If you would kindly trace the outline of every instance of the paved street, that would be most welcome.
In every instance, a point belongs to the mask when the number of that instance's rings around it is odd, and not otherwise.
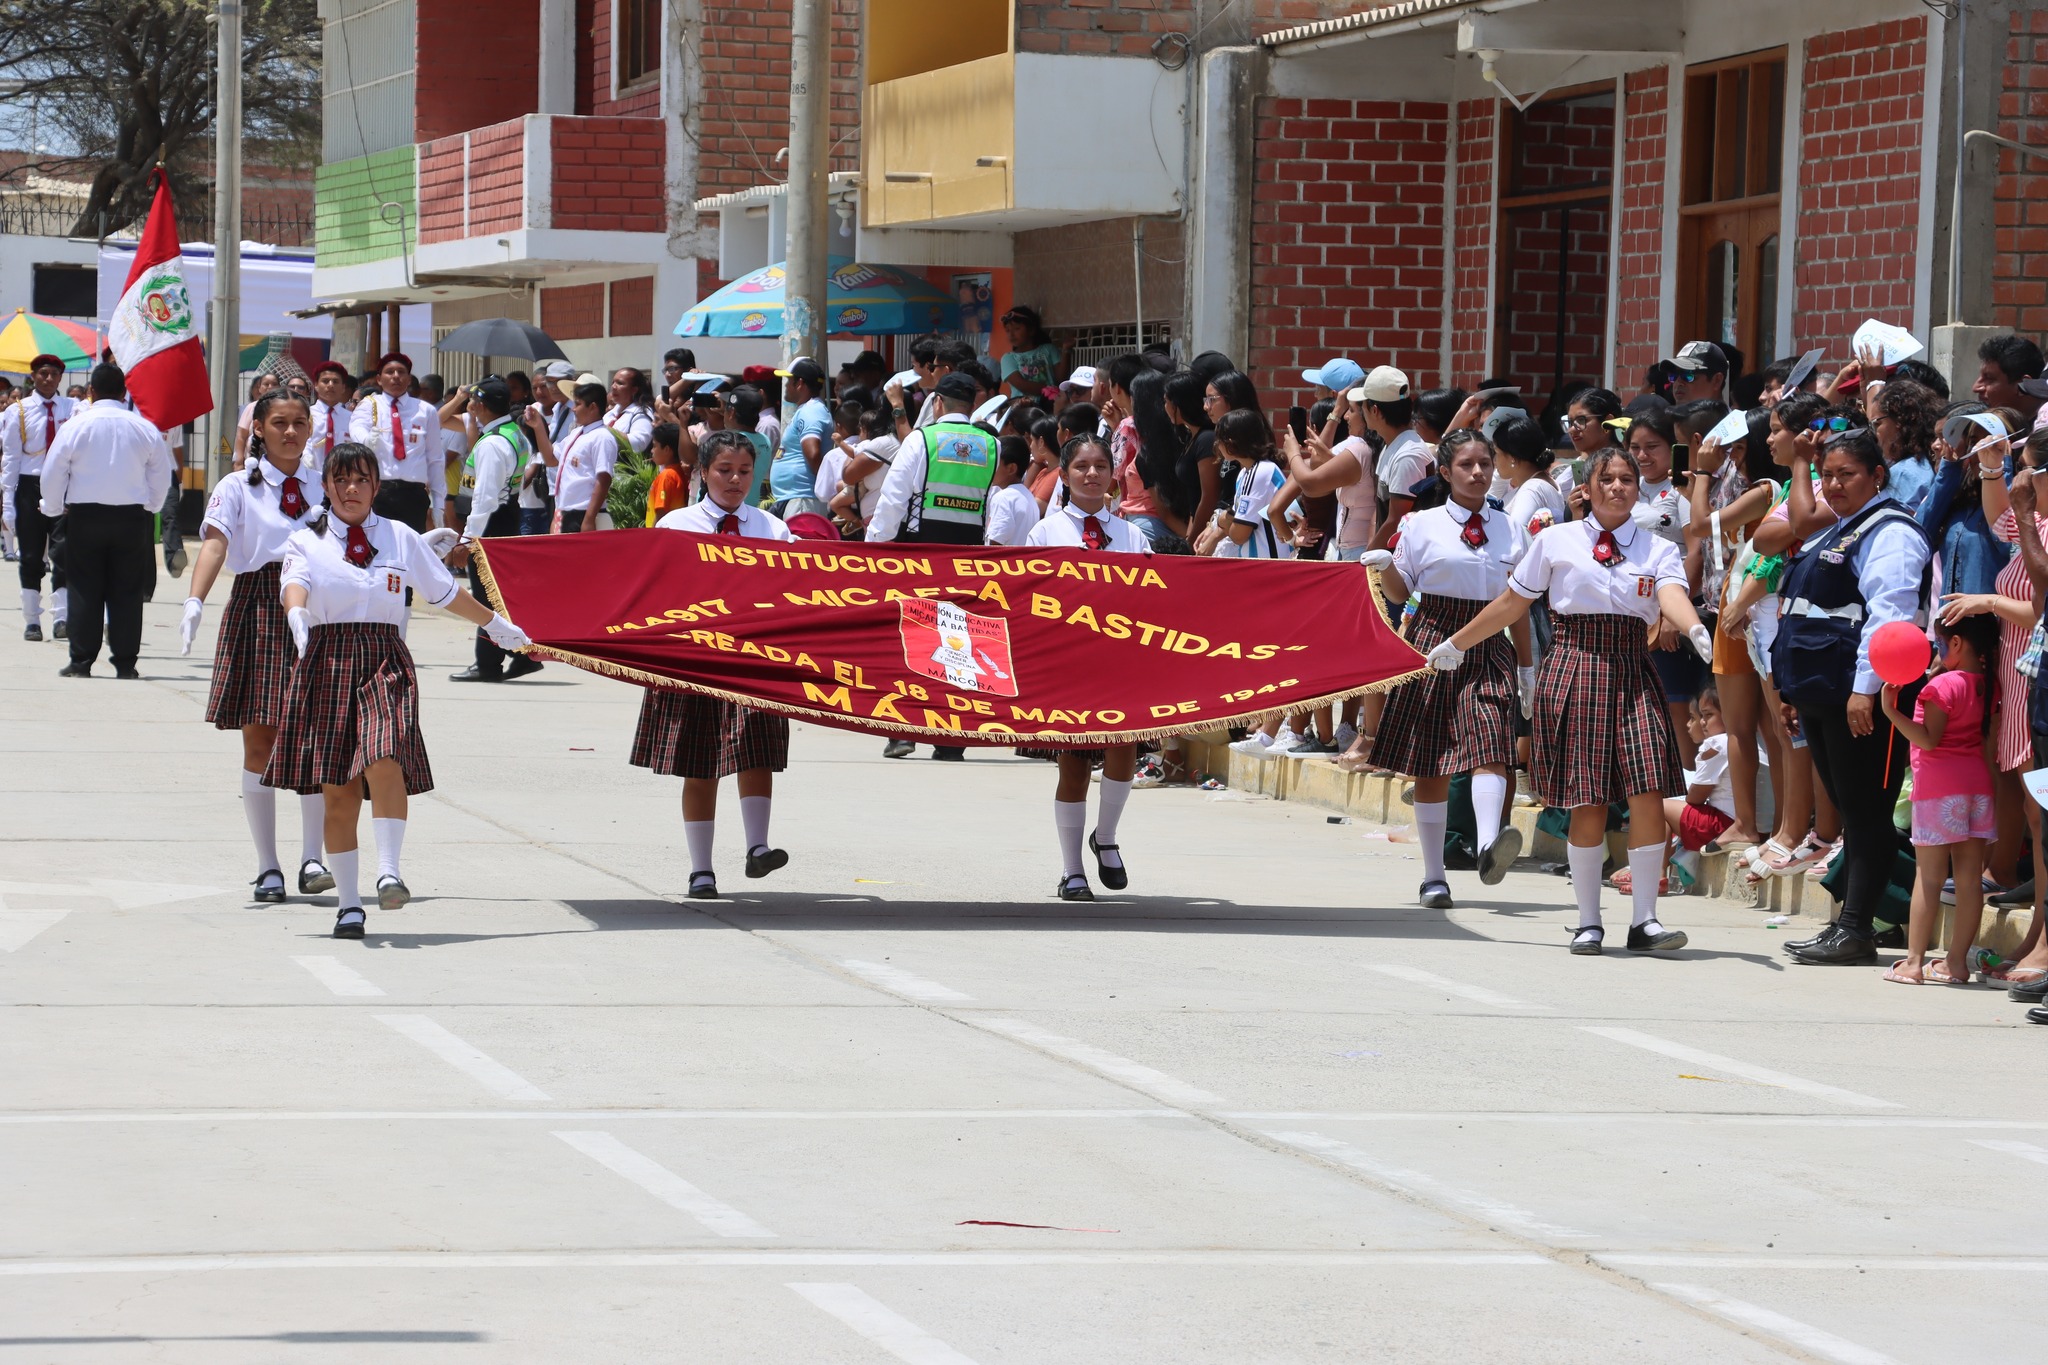
[[[1526,865],[1491,896],[1456,873],[1457,911],[1415,910],[1413,852],[1307,810],[1183,791],[1136,793],[1123,830],[1134,894],[1079,907],[1057,902],[1046,765],[979,754],[963,767],[881,760],[879,740],[799,727],[775,812],[788,870],[746,882],[731,786],[719,841],[724,902],[687,903],[676,783],[626,766],[638,689],[559,667],[502,689],[450,685],[468,634],[438,613],[414,617],[437,791],[414,802],[405,859],[414,905],[371,917],[362,944],[329,940],[334,900],[253,908],[234,739],[200,723],[217,606],[193,660],[175,657],[178,583],[148,609],[141,684],[60,680],[61,647],[0,641],[6,783],[0,794],[0,1361],[909,1362],[1826,1361],[2038,1361],[2048,1175],[2047,1037],[2000,993],[1887,987],[1873,970],[1789,969],[1761,915],[1713,902],[1670,902],[1666,921],[1693,934],[1682,961],[1566,955],[1567,885]],[[296,803],[284,799],[281,849],[295,867]]]

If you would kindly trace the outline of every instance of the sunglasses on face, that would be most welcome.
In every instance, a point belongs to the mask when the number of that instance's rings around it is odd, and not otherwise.
[[[1849,431],[1851,427],[1850,419],[1840,416],[1830,416],[1816,419],[1809,424],[1808,430],[1816,433],[1821,432],[1840,433]]]

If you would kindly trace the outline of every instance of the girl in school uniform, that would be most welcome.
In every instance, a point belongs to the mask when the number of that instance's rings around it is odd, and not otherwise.
[[[1531,603],[1547,591],[1554,639],[1535,682],[1531,779],[1539,801],[1570,810],[1568,861],[1580,915],[1570,951],[1597,956],[1604,942],[1600,902],[1607,806],[1621,800],[1628,805],[1633,912],[1627,947],[1636,953],[1683,948],[1687,935],[1664,929],[1655,913],[1664,855],[1663,799],[1683,791],[1677,749],[1659,682],[1648,657],[1649,631],[1662,617],[1682,631],[1701,659],[1711,663],[1712,641],[1692,606],[1684,565],[1676,547],[1633,521],[1642,477],[1633,455],[1614,448],[1589,457],[1586,467],[1590,514],[1583,520],[1554,526],[1537,535],[1500,597],[1428,654],[1430,666],[1447,671],[1459,668],[1466,654],[1527,615]]]
[[[787,768],[790,723],[783,716],[677,688],[649,687],[645,692],[629,763],[684,780],[682,803],[685,839],[692,862],[686,895],[694,899],[717,899],[718,891],[712,864],[718,785],[723,777],[736,774],[747,849],[745,872],[750,879],[764,877],[788,863],[788,853],[767,844],[774,774]],[[794,539],[784,521],[745,501],[754,484],[756,448],[742,431],[720,430],[709,433],[698,448],[698,464],[705,491],[702,500],[661,516],[655,528],[783,541]]]
[[[1059,750],[1058,781],[1054,803],[1054,821],[1063,861],[1063,875],[1056,892],[1065,901],[1092,901],[1094,897],[1082,861],[1082,833],[1086,823],[1086,802],[1094,759],[1100,753],[1103,768],[1096,829],[1086,837],[1103,884],[1114,891],[1124,889],[1129,881],[1117,840],[1117,828],[1135,778],[1136,744],[1121,744],[1098,750]],[[1095,552],[1151,554],[1150,541],[1137,526],[1109,512],[1109,494],[1113,483],[1114,459],[1107,442],[1098,435],[1079,435],[1066,442],[1059,457],[1067,500],[1038,523],[1024,540],[1028,548],[1077,548]]]
[[[376,888],[380,909],[397,909],[411,899],[399,868],[410,796],[433,789],[432,775],[418,723],[418,690],[413,663],[402,634],[408,591],[483,628],[494,644],[511,653],[531,644],[525,633],[462,589],[428,540],[413,529],[372,512],[381,481],[375,453],[368,446],[349,441],[334,448],[323,470],[327,510],[287,539],[280,587],[286,618],[300,655],[263,783],[270,786],[325,792],[325,838],[340,903],[333,937],[361,939],[366,919],[358,889],[358,823],[364,783],[368,783],[379,866]]]
[[[1501,822],[1515,753],[1519,669],[1533,662],[1528,612],[1511,623],[1512,641],[1496,632],[1473,645],[1456,668],[1412,680],[1391,692],[1379,725],[1376,754],[1384,765],[1415,778],[1415,828],[1426,866],[1419,904],[1432,909],[1452,908],[1443,854],[1451,778],[1470,772],[1482,884],[1498,884],[1521,850],[1521,835]],[[1495,470],[1495,452],[1486,438],[1470,428],[1450,432],[1438,446],[1437,462],[1450,491],[1449,503],[1407,517],[1390,564],[1379,580],[1390,604],[1420,598],[1408,641],[1420,652],[1429,653],[1501,595],[1529,543],[1522,527],[1487,502]]]
[[[241,797],[257,860],[254,899],[260,903],[283,903],[288,895],[276,848],[276,791],[263,783],[284,711],[297,654],[281,600],[281,573],[288,539],[318,515],[319,488],[303,460],[313,421],[308,403],[280,388],[258,398],[253,407],[245,467],[224,477],[211,493],[203,521],[203,538],[181,624],[181,654],[189,657],[202,620],[205,601],[224,566],[235,577],[219,631],[205,718],[219,730],[240,730],[242,737]],[[300,795],[302,856],[296,881],[301,896],[332,889],[335,880],[322,861],[325,801],[317,787]]]

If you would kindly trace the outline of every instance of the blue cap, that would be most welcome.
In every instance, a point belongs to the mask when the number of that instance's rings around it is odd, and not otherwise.
[[[1303,377],[1308,383],[1341,392],[1357,385],[1365,378],[1365,372],[1357,363],[1347,358],[1332,358],[1319,369],[1304,370]]]

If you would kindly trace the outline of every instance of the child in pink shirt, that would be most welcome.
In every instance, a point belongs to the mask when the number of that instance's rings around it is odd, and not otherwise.
[[[1911,904],[1907,955],[1885,974],[1886,981],[1967,985],[1971,975],[1968,957],[1981,921],[1983,897],[1981,880],[1986,844],[1997,835],[1992,782],[1984,751],[1990,720],[1989,701],[1997,664],[1998,626],[1996,617],[1977,616],[1935,626],[1940,648],[1937,670],[1922,687],[1911,720],[1898,711],[1898,687],[1884,686],[1879,703],[1900,737],[1911,743],[1912,795],[1911,839],[1917,858],[1917,877]],[[1939,915],[1944,882],[1952,877],[1956,888],[1953,926],[1946,961],[1925,962]]]

